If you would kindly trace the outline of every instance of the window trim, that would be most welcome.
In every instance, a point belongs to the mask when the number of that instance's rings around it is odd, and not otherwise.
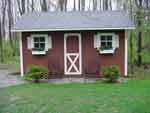
[[[108,53],[113,54],[115,50],[114,44],[115,42],[114,43],[115,39],[115,33],[98,33],[97,37],[99,40],[98,44],[99,42],[100,45],[98,46],[101,47],[101,36],[112,36],[112,49],[106,50],[102,50],[99,48],[99,52],[102,54],[110,54]]]
[[[31,46],[32,54],[35,55],[42,55],[46,54],[46,53],[47,47],[46,49],[47,46],[46,45],[48,42],[47,41],[48,39],[48,35],[46,34],[34,34],[32,35],[31,36]],[[34,47],[34,38],[37,37],[44,37],[45,38],[45,47],[43,51],[33,50],[32,50]]]

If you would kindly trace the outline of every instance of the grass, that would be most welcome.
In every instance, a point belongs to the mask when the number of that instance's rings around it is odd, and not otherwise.
[[[0,89],[0,113],[150,113],[150,107],[149,109],[150,101],[150,80],[130,80],[126,83],[118,84],[109,84],[97,82],[98,83],[86,84],[81,84],[77,83],[58,85],[46,84],[29,84],[17,86],[13,86],[5,88]]]

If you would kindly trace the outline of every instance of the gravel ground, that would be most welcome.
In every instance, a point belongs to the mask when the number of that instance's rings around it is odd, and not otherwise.
[[[11,73],[8,69],[2,68],[0,68],[0,88],[3,87],[7,87],[8,86],[22,84],[26,82],[22,81],[21,80],[19,75],[15,75],[11,74]]]

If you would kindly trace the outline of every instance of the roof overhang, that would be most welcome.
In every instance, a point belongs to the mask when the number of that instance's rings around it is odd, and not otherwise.
[[[57,29],[13,29],[10,31],[15,32],[32,32],[45,31],[77,31],[81,30],[79,31],[83,30],[81,31],[93,30],[91,31],[98,30],[132,30],[136,28],[134,27],[118,27],[116,28],[75,28],[61,29],[57,28],[59,29],[55,28]]]

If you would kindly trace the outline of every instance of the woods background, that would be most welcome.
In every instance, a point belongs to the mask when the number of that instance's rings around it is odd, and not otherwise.
[[[1,0],[0,3],[0,62],[10,64],[19,64],[19,52],[18,37],[16,33],[11,32],[11,30],[16,20],[22,15],[26,13],[34,12],[61,11],[93,11],[114,10],[123,10],[128,13],[131,19],[135,22],[136,28],[135,30],[131,31],[128,33],[129,37],[129,47],[129,61],[131,69],[131,73],[132,71],[133,73],[132,68],[133,70],[134,66],[138,66],[150,64],[150,0]]]

